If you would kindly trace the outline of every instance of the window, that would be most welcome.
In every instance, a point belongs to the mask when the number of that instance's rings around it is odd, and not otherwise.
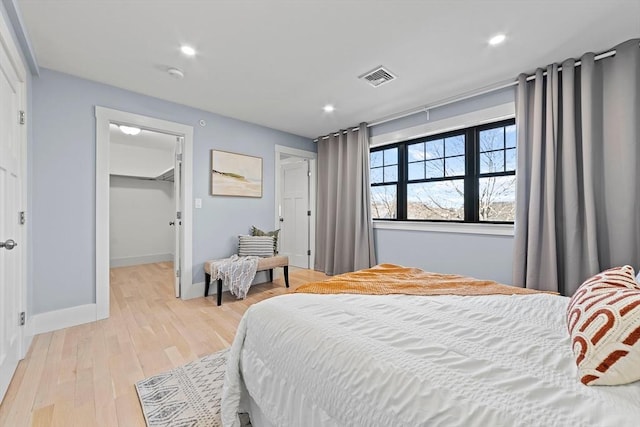
[[[371,170],[370,174],[372,217],[380,219],[393,219],[397,218],[398,155],[398,147],[382,149],[370,153],[370,164]]]
[[[516,136],[514,119],[408,141],[371,150],[371,199],[372,215],[374,219],[421,220],[472,222],[513,222],[515,215]]]

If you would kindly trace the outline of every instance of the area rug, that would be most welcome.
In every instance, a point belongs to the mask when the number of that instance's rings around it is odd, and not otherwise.
[[[142,408],[147,427],[221,427],[220,410],[220,403],[228,348],[175,369],[143,380],[136,383],[136,388]],[[251,426],[247,414],[241,417],[242,426]]]

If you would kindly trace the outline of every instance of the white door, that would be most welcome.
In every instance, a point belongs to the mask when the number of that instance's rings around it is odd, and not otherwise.
[[[20,325],[20,312],[22,308],[22,258],[24,254],[19,212],[22,208],[22,180],[21,171],[22,153],[21,132],[18,113],[22,108],[21,102],[23,87],[8,59],[7,53],[0,42],[0,402],[3,397],[10,382],[19,360],[21,351],[22,329]]]
[[[175,283],[174,284],[176,298],[180,297],[181,271],[181,257],[182,249],[181,245],[182,239],[182,214],[181,210],[182,200],[181,184],[182,178],[182,137],[177,137],[175,154],[174,173],[174,194],[176,218],[175,219],[175,233],[174,256]]]
[[[310,248],[309,241],[310,212],[309,201],[309,161],[305,159],[297,162],[282,164],[281,169],[281,207],[280,253],[289,256],[289,264],[300,268],[309,268],[309,252]]]

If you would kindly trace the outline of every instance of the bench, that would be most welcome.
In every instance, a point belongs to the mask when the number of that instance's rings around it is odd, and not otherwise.
[[[273,279],[273,269],[279,267],[283,267],[284,273],[285,284],[287,288],[289,287],[288,268],[288,256],[273,256],[269,257],[259,258],[256,272],[257,271],[262,271],[269,270],[269,278],[272,283]],[[205,275],[205,287],[204,296],[207,297],[209,292],[212,271],[215,269],[215,264],[220,260],[211,260],[204,263]],[[220,306],[222,302],[222,279],[217,279],[217,305]]]

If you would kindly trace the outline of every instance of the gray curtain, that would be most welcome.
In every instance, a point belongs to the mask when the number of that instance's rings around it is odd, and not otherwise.
[[[515,233],[514,284],[530,288],[557,291],[564,295],[572,295],[584,280],[602,270],[614,266],[630,264],[637,268],[640,260],[640,38],[617,45],[615,56],[595,61],[592,53],[583,56],[579,68],[572,59],[562,62],[562,72],[555,63],[547,67],[545,77],[542,69],[537,70],[534,80],[527,82],[524,75],[519,76],[516,110],[516,121],[518,136],[517,198]]]
[[[315,269],[330,275],[334,275],[370,267],[376,264],[375,258],[371,215],[370,210],[369,173],[369,138],[367,125],[363,122],[355,133],[350,129],[345,132],[340,131],[337,136],[331,134],[327,140],[318,139],[318,190]]]

